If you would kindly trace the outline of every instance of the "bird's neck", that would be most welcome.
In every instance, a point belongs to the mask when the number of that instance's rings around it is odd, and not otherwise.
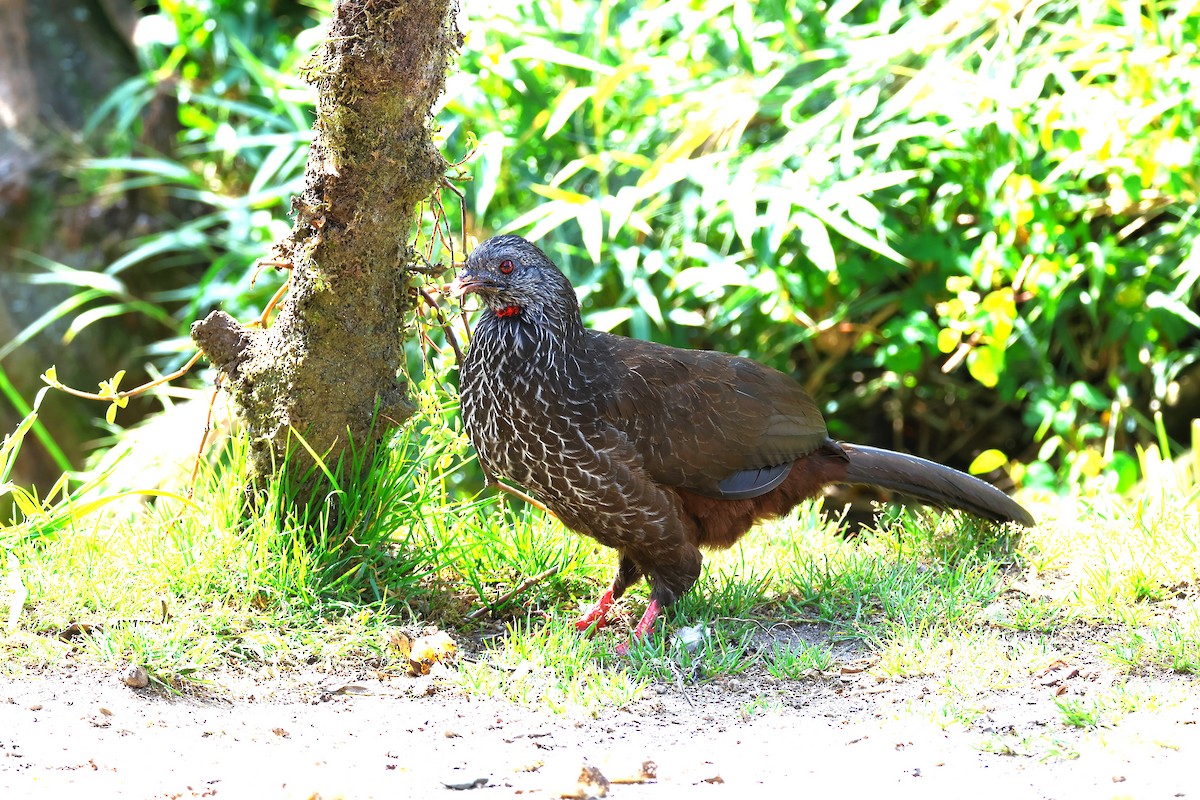
[[[558,302],[539,303],[527,305],[505,303],[490,307],[484,318],[493,317],[497,320],[517,327],[528,333],[533,329],[551,340],[570,345],[581,341],[585,333],[578,302],[572,294]]]
[[[480,321],[471,349],[480,349],[481,360],[497,369],[502,364],[511,369],[551,373],[565,368],[574,360],[571,356],[583,345],[586,331],[583,325],[578,305],[572,296],[572,303],[531,306],[503,306],[488,309]],[[490,354],[483,356],[484,349]]]

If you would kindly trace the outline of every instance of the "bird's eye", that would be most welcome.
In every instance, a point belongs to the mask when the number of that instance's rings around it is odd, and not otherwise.
[[[514,265],[512,261],[506,259],[500,263],[499,267],[499,271],[503,274],[507,275],[513,273]]]

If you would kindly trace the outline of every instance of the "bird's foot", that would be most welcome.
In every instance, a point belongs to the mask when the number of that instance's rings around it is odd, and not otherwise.
[[[625,656],[629,654],[630,648],[635,641],[642,640],[653,632],[655,623],[661,609],[657,601],[652,599],[641,619],[635,627],[629,641],[617,647],[616,651],[618,655]]]
[[[578,631],[583,632],[591,630],[598,630],[604,626],[607,620],[607,614],[614,601],[612,588],[609,588],[600,598],[595,605],[575,622]]]

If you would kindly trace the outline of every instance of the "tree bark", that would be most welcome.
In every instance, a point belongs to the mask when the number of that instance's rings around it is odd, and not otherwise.
[[[418,206],[442,181],[447,165],[433,141],[431,108],[444,89],[445,75],[462,40],[455,21],[457,0],[337,0],[328,37],[308,76],[319,92],[314,137],[306,169],[306,191],[294,203],[296,218],[292,233],[276,247],[292,267],[290,292],[275,322],[267,329],[245,328],[219,310],[193,325],[191,336],[221,373],[241,409],[251,440],[251,483],[260,487],[285,464],[293,478],[307,475],[314,462],[296,440],[296,433],[332,468],[351,445],[362,464],[388,431],[413,414],[414,407],[398,374],[403,356],[401,325],[413,302],[410,281],[415,255],[410,245],[418,218]],[[343,469],[343,479],[352,482],[358,477]]]

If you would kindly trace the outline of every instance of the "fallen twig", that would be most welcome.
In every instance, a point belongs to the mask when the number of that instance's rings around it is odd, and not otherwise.
[[[556,574],[561,570],[561,566],[556,565],[535,576],[528,578],[512,589],[502,595],[490,604],[483,605],[467,614],[465,618],[469,620],[475,620],[487,613],[494,607],[508,602],[531,587],[543,580]]]

